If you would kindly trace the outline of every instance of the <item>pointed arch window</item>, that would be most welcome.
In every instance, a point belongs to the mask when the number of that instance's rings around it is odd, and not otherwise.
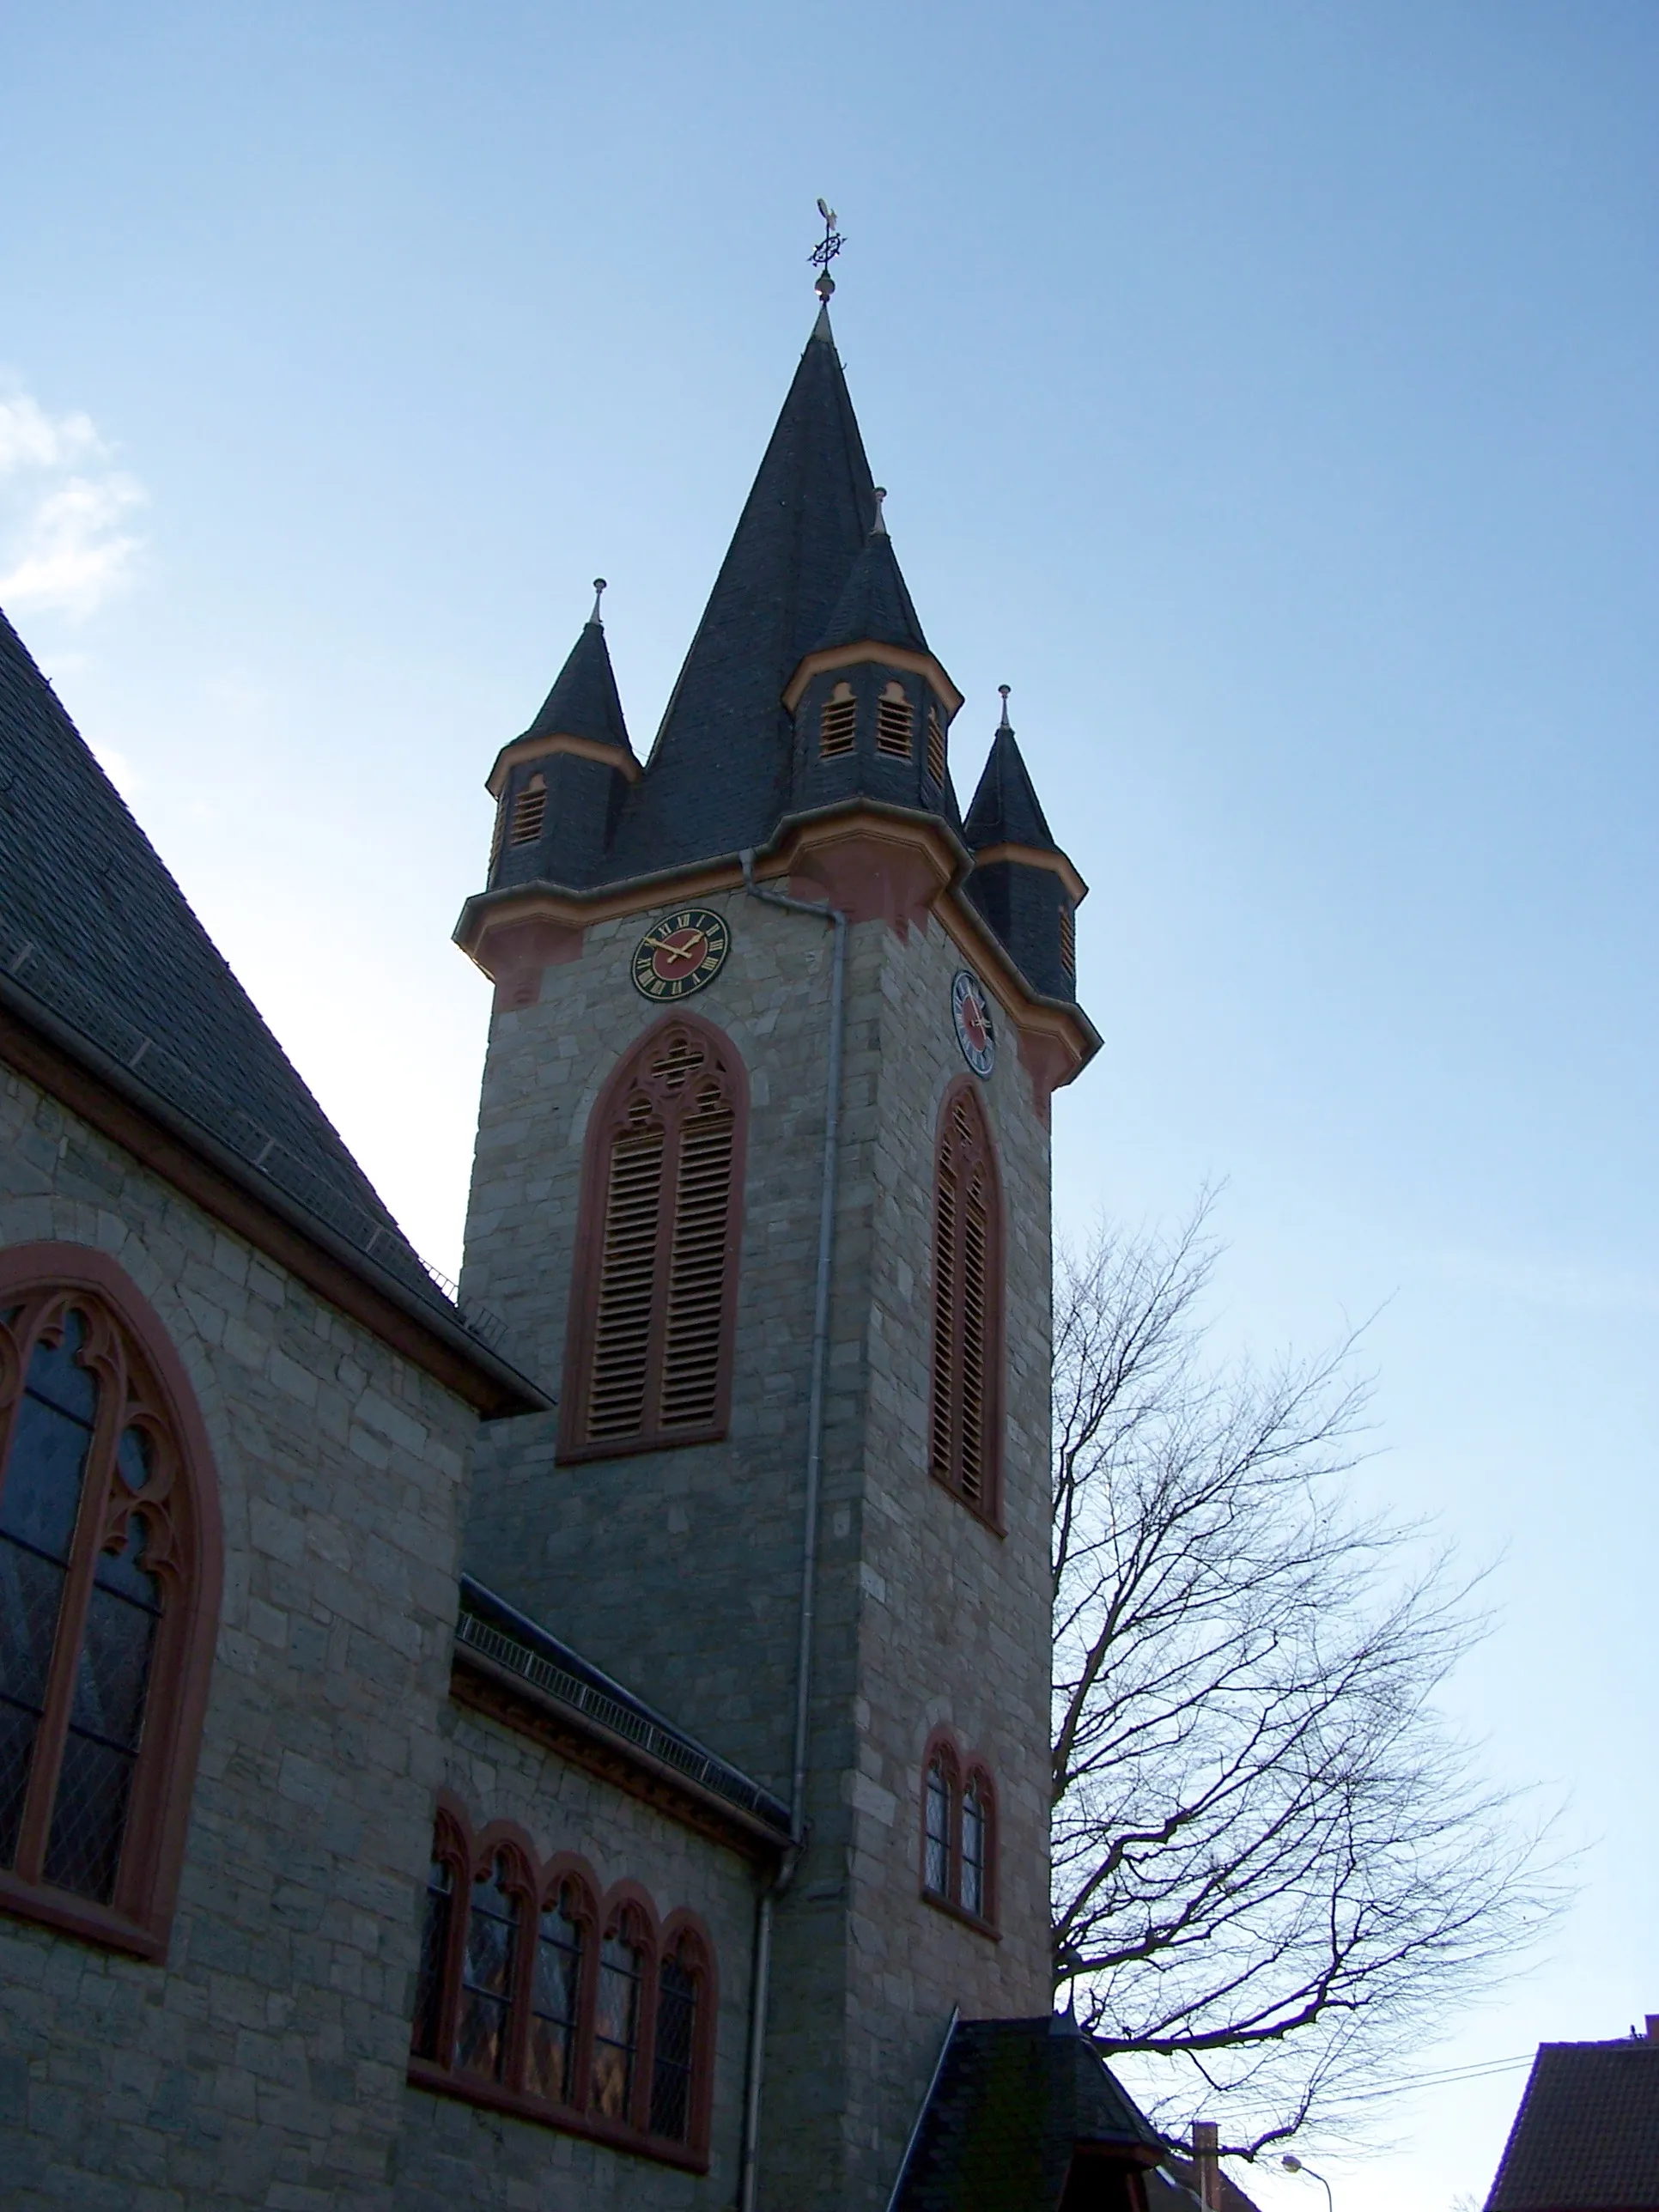
[[[823,704],[820,717],[819,742],[820,758],[828,759],[849,754],[854,750],[857,709],[855,696],[850,684],[844,680],[837,683]]]
[[[540,1866],[529,1838],[512,1822],[493,1822],[475,1836],[459,1803],[443,1792],[424,1900],[408,2075],[416,2084],[702,2172],[708,2166],[715,2014],[714,1959],[703,1927],[694,1915],[675,1911],[660,1925],[648,1896],[635,1882],[617,1882],[603,1899],[586,1863],[565,1853]]]
[[[508,842],[515,847],[536,842],[542,835],[547,800],[547,788],[544,775],[538,771],[532,774],[520,790],[514,803]]]
[[[889,757],[908,760],[911,757],[914,726],[914,708],[903,686],[895,679],[887,682],[877,703],[877,748],[879,754]]]
[[[960,1915],[983,1929],[995,1930],[995,1792],[992,1778],[982,1759],[965,1755],[947,1730],[931,1738],[923,1761],[922,1894],[927,1902]]]
[[[714,1440],[723,1435],[728,1416],[747,1086],[733,1047],[708,1024],[677,1015],[648,1033],[620,1065],[595,1107],[590,1125],[568,1332],[560,1455],[566,1461]]]
[[[40,1245],[0,1254],[0,1907],[153,1958],[165,1948],[205,1692],[220,1571],[216,1502],[204,1435],[188,1384],[156,1318],[113,1262],[74,1246]]]
[[[995,1525],[1000,1520],[1002,1328],[1001,1201],[995,1159],[987,1117],[975,1089],[966,1078],[946,1096],[936,1145],[930,1468],[933,1476],[976,1513]]]

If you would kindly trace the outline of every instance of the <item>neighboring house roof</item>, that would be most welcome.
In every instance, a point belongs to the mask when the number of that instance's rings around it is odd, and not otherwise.
[[[1146,2169],[1165,2154],[1162,2142],[1073,2020],[1047,2016],[1035,2019],[957,2021],[950,2036],[894,2198],[894,2212],[1055,2212],[1077,2164],[1100,2162],[1111,2170]]]
[[[427,1316],[427,1325],[462,1346],[526,1407],[542,1401],[483,1346],[471,1346],[458,1310],[420,1260],[228,965],[3,613],[0,617],[0,997],[9,1012],[175,1129],[189,1130],[243,1188],[349,1251],[354,1267]]]
[[[1148,2212],[1194,2212],[1201,2206],[1196,2168],[1191,2161],[1172,2154],[1167,2155],[1159,2167],[1146,2176]],[[1223,2171],[1220,2174],[1220,2212],[1259,2212],[1259,2208]]]
[[[1650,2037],[1613,2042],[1540,2045],[1489,2197],[1486,2212],[1659,2212],[1659,2039]]]

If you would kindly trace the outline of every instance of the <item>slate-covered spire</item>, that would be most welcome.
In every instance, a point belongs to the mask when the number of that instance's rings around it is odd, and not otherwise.
[[[599,612],[604,580],[596,580],[594,609],[530,728],[501,750],[486,785],[498,804],[491,860],[490,889],[541,880],[574,889],[590,884],[602,868],[628,788],[637,783],[641,770],[631,747]]]
[[[897,646],[916,653],[928,653],[927,643],[894,552],[891,538],[880,512],[854,562],[824,630],[814,642],[814,650],[821,651],[866,641]],[[886,495],[878,489],[875,495],[878,503]]]
[[[605,587],[603,580],[596,580],[594,609],[537,715],[524,734],[526,739],[563,735],[616,746],[631,757],[632,750],[599,611],[599,599]]]
[[[668,706],[641,785],[620,829],[611,872],[626,876],[766,842],[787,797],[793,736],[780,698],[794,670],[821,638],[877,517],[874,483],[825,311],[819,312]]]
[[[1007,711],[1008,686],[1001,686],[1002,715],[993,745],[963,825],[963,838],[975,859],[965,890],[1035,990],[1054,999],[1075,1000],[1075,910],[1087,890],[1072,863],[1054,841],[1019,750]]]
[[[964,841],[974,852],[1000,845],[1015,845],[1039,851],[1058,852],[1009,720],[1007,702],[1009,687],[1001,685],[1002,714],[992,748],[963,824]]]

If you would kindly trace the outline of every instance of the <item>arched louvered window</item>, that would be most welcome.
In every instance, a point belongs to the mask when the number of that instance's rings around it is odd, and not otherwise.
[[[184,1372],[155,1317],[120,1270],[102,1255],[65,1244],[40,1244],[0,1254],[0,1907],[152,1958],[164,1951],[216,1620],[219,1565],[217,1510],[204,1437]]]
[[[678,1015],[657,1026],[627,1057],[595,1108],[589,1137],[567,1345],[560,1455],[563,1459],[605,1455],[718,1438],[728,1415],[747,1085],[732,1044],[705,1022]]]
[[[912,748],[914,714],[911,702],[901,683],[890,680],[884,686],[877,708],[877,746],[879,754],[893,758],[909,759]]]
[[[513,806],[509,842],[514,847],[534,842],[542,835],[548,793],[544,777],[538,770],[530,776],[518,793]]]
[[[935,787],[944,787],[946,772],[946,750],[945,730],[937,706],[930,703],[927,714],[927,763],[929,779]]]
[[[935,1215],[930,1468],[935,1477],[981,1516],[998,1521],[1001,1401],[1001,1234],[1000,1188],[988,1125],[975,1088],[965,1078],[947,1097],[941,1117],[935,1157]]]
[[[1059,911],[1059,933],[1061,963],[1067,977],[1074,981],[1076,973],[1075,924],[1073,908],[1068,902],[1061,900]]]
[[[819,747],[821,758],[827,759],[848,754],[854,750],[857,708],[855,697],[849,683],[838,681],[823,707],[820,719]]]

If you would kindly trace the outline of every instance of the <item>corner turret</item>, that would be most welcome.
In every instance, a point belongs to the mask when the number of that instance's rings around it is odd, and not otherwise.
[[[848,577],[825,629],[792,676],[782,696],[794,725],[794,805],[803,811],[860,797],[939,814],[957,830],[961,819],[948,773],[947,731],[962,698],[927,645],[879,508],[886,493],[876,489],[877,519]]]
[[[549,882],[575,889],[590,884],[600,867],[627,790],[641,775],[629,740],[600,616],[604,580],[596,580],[594,609],[544,702],[527,730],[499,752],[486,784],[497,805],[489,881],[491,891],[532,882]]]
[[[1008,720],[1008,686],[1002,685],[1002,717],[964,824],[964,841],[975,856],[966,893],[1033,989],[1046,997],[1076,1002],[1075,912],[1088,888],[1053,837]]]

